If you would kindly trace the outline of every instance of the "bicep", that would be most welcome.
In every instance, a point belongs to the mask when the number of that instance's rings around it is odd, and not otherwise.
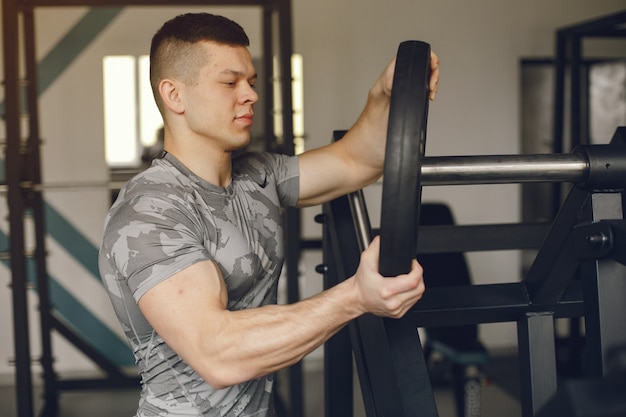
[[[200,358],[206,347],[206,338],[202,336],[211,331],[211,326],[215,326],[216,333],[220,324],[219,315],[226,311],[227,299],[227,292],[226,287],[218,267],[212,261],[203,261],[190,266],[170,277],[147,291],[139,300],[138,305],[147,320],[156,331],[170,347],[195,369],[194,358]]]

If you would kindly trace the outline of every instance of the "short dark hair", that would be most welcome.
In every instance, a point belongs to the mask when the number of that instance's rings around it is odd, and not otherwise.
[[[162,27],[155,34],[152,39],[150,54],[152,57],[164,42],[171,41],[194,43],[204,40],[235,46],[249,46],[249,39],[244,30],[239,24],[223,16],[215,15],[207,13],[186,13],[178,16],[164,23]]]
[[[164,23],[152,38],[150,53],[150,81],[157,104],[160,108],[160,99],[158,93],[158,85],[161,79],[171,76],[178,77],[185,81],[189,81],[188,77],[198,65],[199,57],[195,48],[200,41],[210,41],[231,46],[249,46],[249,39],[243,28],[237,23],[225,17],[206,13],[188,13],[179,15]]]

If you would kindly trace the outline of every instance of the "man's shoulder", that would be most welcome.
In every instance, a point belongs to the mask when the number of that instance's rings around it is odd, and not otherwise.
[[[109,218],[113,217],[129,219],[134,217],[146,211],[150,212],[168,208],[173,204],[181,204],[185,199],[185,195],[188,191],[183,182],[185,180],[184,176],[177,175],[177,170],[168,169],[167,164],[153,164],[152,166],[137,174],[126,182],[120,189],[116,200],[109,211]]]
[[[271,152],[263,151],[251,151],[239,153],[233,156],[233,166],[243,166],[256,165],[260,164],[264,166],[273,165],[278,163],[282,160],[289,157],[283,154]]]
[[[248,152],[238,155],[233,158],[233,172],[235,175],[240,174],[246,175],[257,179],[266,177],[271,174],[276,177],[280,177],[282,172],[289,171],[290,162],[296,157],[291,157],[285,154],[269,152]]]
[[[149,167],[136,175],[126,182],[123,189],[128,196],[133,196],[152,193],[161,194],[168,192],[176,193],[180,191],[184,190],[185,183],[189,181],[186,175],[180,172],[165,160],[158,160]]]

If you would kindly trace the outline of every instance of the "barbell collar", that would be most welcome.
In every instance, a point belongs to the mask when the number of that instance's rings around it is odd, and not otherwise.
[[[614,144],[609,146],[601,145],[578,145],[572,153],[580,155],[586,159],[588,165],[587,174],[583,180],[577,184],[581,188],[594,191],[621,190],[626,187],[626,145],[620,144]]]

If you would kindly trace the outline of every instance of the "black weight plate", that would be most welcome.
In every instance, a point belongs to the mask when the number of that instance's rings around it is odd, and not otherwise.
[[[430,45],[420,41],[405,41],[400,44],[398,49],[391,96],[384,170],[380,229],[381,243],[379,265],[379,272],[384,276],[394,276],[409,272],[412,260],[417,256],[417,230],[421,197],[420,174],[425,150],[427,118],[429,99],[430,57]]]

